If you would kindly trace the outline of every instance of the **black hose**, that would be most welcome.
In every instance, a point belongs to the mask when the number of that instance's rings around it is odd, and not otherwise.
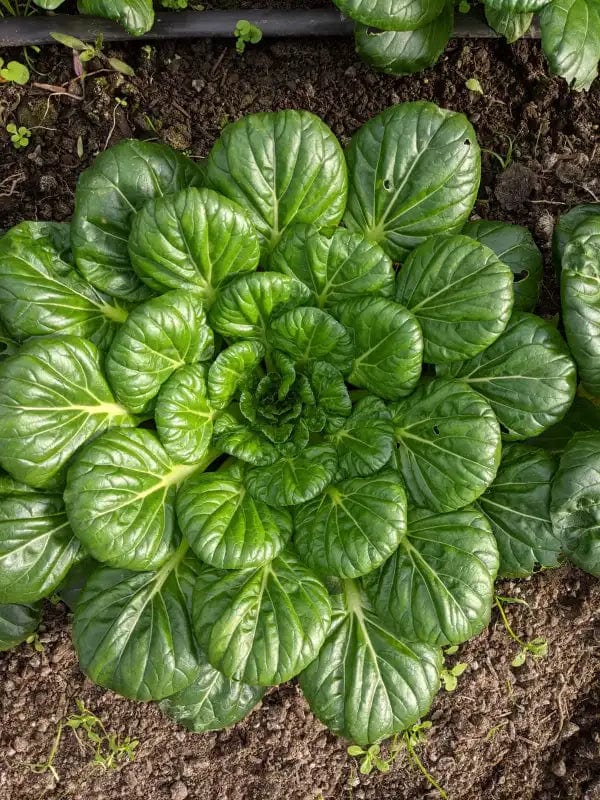
[[[105,41],[113,42],[135,40],[214,38],[232,37],[237,22],[243,18],[258,26],[266,37],[298,37],[351,36],[354,24],[334,9],[306,10],[252,10],[240,9],[235,11],[216,10],[200,12],[190,11],[158,13],[153,28],[141,37],[133,37],[117,24],[108,20],[78,15],[45,15],[0,19],[0,46],[7,47],[45,44],[54,42],[50,34],[54,32],[71,35],[87,42],[93,41],[98,35],[102,35]],[[456,14],[454,36],[461,38],[489,38],[498,35],[487,26],[481,13]],[[526,35],[532,38],[539,38],[539,29],[535,24]]]

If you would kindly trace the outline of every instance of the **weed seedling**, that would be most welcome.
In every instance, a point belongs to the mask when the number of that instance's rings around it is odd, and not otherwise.
[[[520,598],[504,597],[496,595],[494,599],[495,604],[499,611],[502,622],[509,636],[520,648],[517,654],[511,662],[511,667],[521,667],[525,662],[529,654],[535,659],[544,658],[548,655],[548,645],[547,640],[543,637],[537,637],[529,641],[521,639],[514,631],[509,622],[503,606],[509,604],[518,604],[527,606],[528,604]]]
[[[10,61],[7,63],[0,57],[0,83],[12,83],[20,85],[25,85],[29,80],[30,76],[30,72],[27,66],[17,61]]]
[[[467,89],[472,92],[477,94],[484,95],[484,91],[480,82],[477,77],[466,80],[465,84]]]
[[[14,123],[10,123],[6,126],[6,130],[10,137],[11,142],[15,150],[26,148],[29,144],[31,134],[31,130],[23,126],[17,127]]]
[[[458,677],[463,674],[468,667],[468,664],[463,662],[459,662],[449,669],[445,668],[441,669],[440,677],[446,692],[453,692],[457,687],[458,681]]]
[[[32,772],[38,774],[50,772],[57,783],[61,781],[54,764],[60,746],[65,729],[72,729],[82,751],[91,754],[91,765],[101,767],[106,770],[113,770],[135,760],[139,740],[112,732],[108,732],[102,722],[94,713],[88,710],[82,700],[76,700],[78,713],[69,715],[58,722],[55,736],[47,759],[43,762],[24,765]]]
[[[487,153],[497,159],[500,164],[503,172],[505,171],[511,163],[513,155],[514,138],[511,137],[505,134],[501,134],[508,142],[505,155],[503,156],[495,151],[485,148],[481,148],[482,152]]]
[[[239,54],[243,54],[247,43],[255,44],[261,41],[263,35],[260,28],[246,20],[239,20],[234,30],[234,35],[236,38],[236,49]]]

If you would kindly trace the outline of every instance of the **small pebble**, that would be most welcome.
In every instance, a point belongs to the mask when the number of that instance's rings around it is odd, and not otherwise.
[[[171,800],[186,800],[189,793],[186,785],[181,781],[177,781],[170,786],[170,792]]]

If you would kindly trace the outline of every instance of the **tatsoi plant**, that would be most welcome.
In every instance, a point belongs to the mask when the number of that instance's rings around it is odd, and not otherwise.
[[[118,22],[131,34],[137,36],[147,32],[154,25],[154,10],[152,0],[78,0],[77,8],[80,14],[107,18]],[[46,10],[53,11],[62,6],[65,0],[33,0],[36,6]]]
[[[355,37],[358,52],[366,62],[383,72],[400,75],[413,73],[433,65],[441,55],[452,33],[455,5],[465,6],[464,0],[459,4],[451,0],[334,0],[335,4],[357,24]],[[509,42],[514,42],[526,33],[530,27],[535,13],[539,13],[543,48],[553,73],[563,77],[576,90],[588,89],[597,75],[600,58],[600,4],[596,0],[497,0],[484,0],[485,13],[489,25]]]
[[[313,712],[333,730],[363,747],[411,727],[425,715],[440,684],[444,647],[453,647],[478,633],[489,622],[496,575],[529,575],[538,565],[555,566],[564,552],[590,569],[587,523],[572,506],[580,451],[562,460],[549,513],[556,456],[528,441],[559,424],[574,403],[576,366],[557,328],[534,315],[541,267],[540,255],[525,229],[493,222],[467,223],[479,185],[480,155],[474,132],[465,117],[422,102],[391,107],[357,131],[344,154],[329,128],[307,111],[251,115],[227,127],[202,166],[160,144],[125,141],[104,152],[79,179],[71,224],[21,222],[0,240],[0,312],[6,356],[0,370],[0,604],[0,640],[9,647],[36,625],[40,599],[56,592],[74,609],[74,640],[82,669],[92,680],[133,699],[160,701],[164,713],[197,732],[233,724],[251,710],[268,687],[297,676]]]

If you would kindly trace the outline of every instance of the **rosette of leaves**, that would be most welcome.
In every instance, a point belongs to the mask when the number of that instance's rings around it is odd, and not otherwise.
[[[553,565],[565,551],[583,564],[587,535],[562,508],[578,473],[564,466],[560,493],[549,495],[556,458],[523,441],[554,428],[569,411],[575,394],[575,367],[564,340],[550,324],[515,305],[515,286],[528,279],[518,305],[529,309],[539,281],[534,247],[521,228],[466,226],[479,183],[479,148],[467,118],[426,103],[407,103],[387,110],[358,130],[344,154],[329,128],[307,111],[252,115],[226,127],[201,170],[163,145],[126,141],[108,149],[80,176],[71,224],[20,223],[0,240],[0,316],[8,343],[0,369],[0,610],[0,643],[13,644],[32,630],[41,600],[56,591],[74,610],[74,640],[82,669],[96,683],[134,699],[160,701],[164,712],[196,732],[232,724],[251,710],[267,688],[298,675],[313,712],[337,733],[365,746],[411,726],[426,713],[439,685],[443,646],[460,644],[489,622],[496,573],[529,574],[538,564]]]
[[[452,34],[456,5],[462,11],[465,4],[447,0],[334,0],[335,5],[348,17],[356,22],[355,38],[357,51],[364,61],[381,72],[397,75],[411,74],[432,66],[439,58]],[[549,62],[552,73],[564,78],[577,91],[589,89],[597,75],[600,58],[600,7],[596,0],[488,0],[482,0],[488,25],[512,44],[526,34],[534,21],[534,15],[539,14],[543,50]]]

